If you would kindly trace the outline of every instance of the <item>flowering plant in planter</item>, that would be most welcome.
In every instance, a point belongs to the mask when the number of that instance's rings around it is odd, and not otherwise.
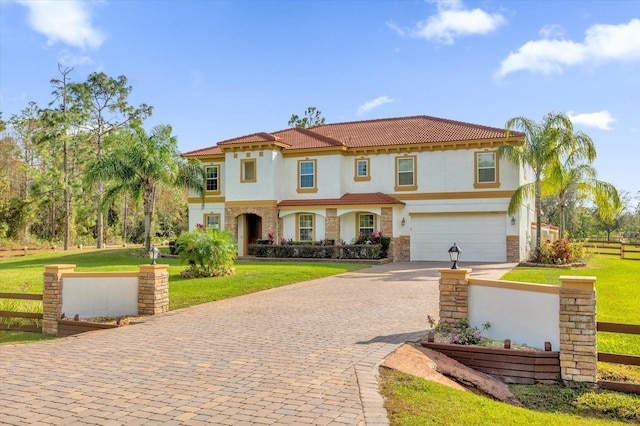
[[[488,330],[492,325],[488,322],[482,324],[481,328],[477,327],[472,327],[467,319],[462,319],[452,325],[445,325],[441,323],[436,324],[435,319],[429,315],[427,317],[427,321],[434,331],[443,334],[447,334],[449,337],[449,343],[461,345],[476,345],[488,339],[481,335],[481,330]]]

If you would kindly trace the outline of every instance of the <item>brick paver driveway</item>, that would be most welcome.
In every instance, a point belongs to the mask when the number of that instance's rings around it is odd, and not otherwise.
[[[146,425],[199,424],[241,425],[260,424],[374,425],[388,424],[376,380],[377,365],[402,342],[420,337],[426,328],[426,314],[437,314],[438,268],[449,266],[430,263],[393,263],[176,311],[155,317],[141,324],[31,344],[0,346],[0,424],[96,424],[103,425],[142,424]],[[485,276],[499,276],[513,265],[474,266],[474,274],[484,271]]]

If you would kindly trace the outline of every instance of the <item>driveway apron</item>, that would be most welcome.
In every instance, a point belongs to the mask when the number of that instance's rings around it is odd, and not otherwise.
[[[234,298],[200,305],[155,316],[140,324],[30,344],[0,346],[0,424],[121,425],[217,424],[221,425],[288,424],[342,425],[388,425],[376,379],[378,364],[403,342],[417,339],[425,333],[427,314],[438,315],[438,268],[450,265],[423,262],[401,263],[383,265]],[[472,266],[484,277],[499,277],[513,264]]]

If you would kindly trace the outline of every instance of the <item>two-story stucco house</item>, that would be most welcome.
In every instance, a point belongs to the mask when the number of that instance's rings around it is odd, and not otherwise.
[[[454,242],[463,250],[462,259],[466,261],[519,261],[527,256],[533,207],[525,204],[515,216],[506,214],[509,201],[515,189],[533,177],[530,173],[499,158],[497,148],[504,143],[521,144],[525,136],[513,131],[507,140],[505,130],[426,116],[414,116],[322,125],[311,128],[290,128],[270,133],[256,133],[220,142],[214,146],[186,153],[185,157],[197,158],[204,164],[206,171],[206,197],[189,197],[189,229],[201,224],[227,230],[237,237],[240,257],[246,253],[246,245],[273,233],[274,239],[352,241],[360,234],[380,231],[392,238],[391,253],[395,260],[430,261],[448,261],[448,250]]]

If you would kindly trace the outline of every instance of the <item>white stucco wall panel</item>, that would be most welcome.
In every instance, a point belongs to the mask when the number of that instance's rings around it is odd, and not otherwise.
[[[544,342],[551,342],[553,350],[559,350],[559,295],[546,292],[515,290],[515,289],[490,287],[479,285],[469,285],[468,292],[468,308],[469,320],[472,325],[478,327],[487,322],[492,324],[490,329],[481,333],[486,337],[497,340],[511,339],[512,343],[523,344],[544,350]]]
[[[315,215],[315,240],[318,241],[324,239],[326,231],[325,222],[326,217],[325,216],[326,211],[322,209],[305,208],[299,211],[283,210],[280,211],[279,216],[282,220],[283,226],[282,234],[283,238],[297,240],[296,229],[297,229],[296,224],[297,213],[311,213]]]
[[[64,277],[62,295],[63,300],[62,311],[68,317],[72,317],[77,314],[80,318],[101,317],[113,317],[138,314],[138,277]]]
[[[303,199],[326,198],[337,198],[344,194],[341,193],[342,159],[342,155],[326,155],[312,156],[291,157],[285,158],[282,164],[282,176],[287,176],[280,183],[279,188],[278,199]],[[298,184],[298,160],[316,160],[316,185],[317,191],[308,193],[304,192],[300,193],[297,192]]]
[[[225,167],[224,182],[226,197],[226,201],[270,200],[276,198],[277,194],[275,193],[277,186],[273,185],[276,175],[274,158],[271,150],[265,151],[250,151],[225,154]],[[243,160],[255,160],[256,166],[256,178],[255,182],[242,182],[241,177],[241,165]],[[236,158],[233,154],[237,154]]]
[[[189,213],[189,230],[194,230],[197,224],[204,224],[204,214],[220,214],[220,229],[225,229],[224,204],[222,203],[190,203],[188,207]]]

